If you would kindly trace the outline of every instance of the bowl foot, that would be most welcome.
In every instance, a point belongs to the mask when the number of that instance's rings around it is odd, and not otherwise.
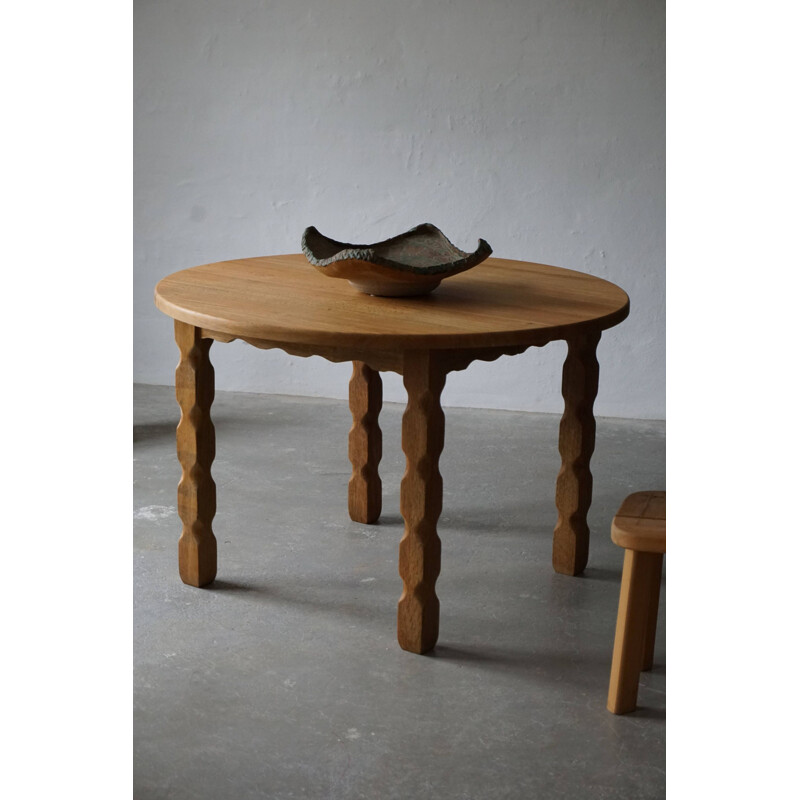
[[[428,283],[418,284],[360,279],[362,280],[350,280],[349,283],[360,292],[381,297],[406,297],[427,295],[439,286],[440,280]]]

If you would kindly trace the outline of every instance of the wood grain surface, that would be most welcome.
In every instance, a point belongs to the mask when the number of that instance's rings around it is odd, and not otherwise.
[[[587,518],[592,499],[593,479],[590,469],[590,460],[594,450],[596,427],[593,409],[599,383],[599,366],[595,356],[601,332],[595,331],[568,340],[568,352],[562,372],[562,389],[565,405],[559,431],[559,447],[562,463],[556,482],[556,503],[558,517],[554,532],[553,561],[554,570],[562,574],[575,575],[582,573],[588,562],[590,533]]]
[[[159,282],[155,294],[156,307],[175,319],[176,336],[182,355],[175,382],[182,415],[177,444],[184,475],[179,488],[179,512],[184,525],[179,547],[181,579],[198,587],[211,582],[216,574],[216,542],[210,526],[215,510],[215,488],[210,472],[215,447],[210,412],[214,391],[214,374],[207,354],[212,342],[240,339],[262,349],[278,348],[301,357],[318,355],[335,362],[354,361],[349,397],[354,422],[348,439],[353,470],[348,491],[350,518],[362,522],[376,522],[381,510],[381,483],[377,468],[381,455],[381,433],[378,420],[381,404],[381,370],[402,373],[409,399],[402,426],[402,444],[407,462],[399,499],[406,528],[400,544],[399,569],[404,589],[398,605],[398,641],[403,649],[422,654],[436,645],[439,625],[439,601],[434,590],[441,564],[441,544],[437,532],[443,489],[438,464],[445,439],[441,395],[448,371],[465,369],[473,360],[489,361],[564,338],[569,343],[562,384],[565,406],[558,443],[563,462],[556,489],[558,520],[554,534],[553,565],[558,572],[579,574],[588,559],[589,531],[586,519],[593,489],[589,462],[594,446],[593,404],[599,380],[595,351],[602,331],[623,321],[629,313],[629,300],[624,290],[595,276],[547,265],[494,258],[444,281],[432,295],[409,298],[384,298],[360,293],[347,282],[320,275],[300,253],[220,262],[177,272]],[[648,659],[639,649],[639,666]]]
[[[659,555],[625,549],[624,562],[607,703],[608,710],[615,714],[623,714],[634,710],[637,702],[640,672],[647,659],[648,626],[653,618],[650,606],[652,595],[652,583],[661,564]]]
[[[616,285],[585,273],[540,264],[492,258],[466,272],[446,279],[433,294],[415,298],[382,298],[360,293],[344,280],[331,279],[317,272],[300,253],[220,262],[173,273],[158,283],[155,294],[156,307],[175,319],[235,337],[272,341],[357,347],[373,350],[480,347],[541,344],[589,329],[600,330],[616,325],[628,315],[629,303],[626,293]]]
[[[382,506],[382,485],[379,473],[379,465],[382,454],[382,434],[379,423],[379,416],[382,405],[382,380],[379,373],[360,361],[354,361],[352,374],[349,386],[349,401],[353,422],[349,435],[349,457],[353,470],[348,486],[348,506],[351,519],[357,522],[371,524],[379,519]]]
[[[666,491],[640,491],[626,497],[612,521],[611,532],[612,540],[625,550],[607,706],[612,713],[623,714],[635,710],[637,701],[640,672],[652,669],[657,623],[662,569],[665,550],[666,526]]]
[[[643,491],[629,495],[623,502],[613,520],[611,530],[611,538],[618,546],[644,552],[665,553],[666,521],[666,491]]]
[[[176,395],[181,411],[181,417],[177,429],[177,449],[182,475],[178,488],[178,512],[183,524],[179,545],[179,572],[183,582],[198,587],[211,583],[216,576],[217,562],[217,542],[212,530],[212,521],[216,511],[216,486],[210,472],[215,455],[215,430],[209,414],[214,397],[214,371],[209,358],[212,340],[201,338],[199,328],[175,321],[175,336],[180,352],[180,361],[176,371]]]
[[[443,483],[439,468],[439,459],[444,445],[445,419],[440,400],[446,377],[444,368],[435,355],[425,351],[407,352],[403,372],[409,400],[402,421],[402,447],[406,457],[406,469],[401,482],[400,504],[405,526],[399,549],[399,572],[403,582],[403,592],[398,604],[398,642],[403,649],[420,654],[433,648],[438,638],[439,626],[439,602],[435,589],[441,562],[441,543],[437,531],[437,522],[442,509]]]

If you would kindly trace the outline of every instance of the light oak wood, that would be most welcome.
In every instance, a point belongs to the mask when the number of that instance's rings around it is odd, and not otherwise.
[[[332,346],[324,344],[312,345],[302,343],[286,342],[280,342],[243,337],[203,328],[202,332],[203,336],[221,342],[227,343],[238,339],[260,349],[280,349],[291,355],[301,357],[320,356],[334,363],[360,361],[366,364],[376,371],[392,371],[402,375],[402,352],[367,350],[359,347],[345,346]]]
[[[238,339],[260,349],[280,349],[291,355],[301,357],[320,356],[335,363],[350,361],[359,361],[366,364],[375,371],[390,371],[403,375],[403,357],[402,350],[392,351],[381,351],[345,346],[313,345],[288,342],[280,342],[243,337],[203,328],[201,336],[224,343],[228,343]],[[447,372],[465,369],[476,360],[494,361],[504,355],[517,355],[523,352],[531,345],[516,346],[511,345],[485,348],[435,349],[445,367]],[[545,337],[540,341],[535,342],[535,346],[542,346],[550,340]]]
[[[440,401],[446,375],[442,364],[428,351],[407,352],[404,361],[404,381],[408,394],[408,404],[402,420],[402,447],[407,459],[406,468],[401,484],[400,504],[405,527],[399,550],[399,571],[404,587],[398,606],[398,642],[403,649],[420,654],[431,650],[438,640],[439,620],[439,601],[435,592],[435,584],[440,571],[441,557],[441,544],[437,531],[437,522],[442,508],[443,484],[438,465],[444,442],[445,420]]]
[[[163,279],[155,289],[156,306],[177,321],[192,353],[178,383],[179,400],[189,421],[179,439],[184,475],[182,558],[182,578],[198,585],[214,579],[217,547],[210,529],[215,500],[210,468],[213,457],[213,429],[208,412],[213,391],[213,371],[207,357],[210,341],[230,342],[237,338],[261,349],[277,348],[301,357],[318,355],[335,362],[360,362],[350,388],[354,393],[350,452],[354,472],[347,495],[352,519],[375,522],[380,512],[380,481],[377,470],[380,453],[378,370],[403,374],[409,397],[403,425],[403,446],[408,464],[400,494],[406,527],[400,550],[400,569],[405,588],[398,609],[398,637],[403,648],[424,653],[436,644],[439,602],[434,589],[440,566],[440,544],[436,530],[442,493],[438,462],[445,431],[439,399],[447,372],[464,369],[475,360],[490,361],[564,338],[570,343],[563,378],[565,409],[560,436],[562,468],[557,481],[556,500],[559,516],[554,536],[553,560],[556,570],[577,575],[586,565],[589,532],[586,517],[591,499],[591,475],[588,464],[594,445],[593,405],[598,377],[595,351],[600,332],[621,322],[629,313],[628,297],[621,288],[593,276],[552,266],[494,258],[446,281],[431,295],[412,298],[373,297],[317,273],[299,253],[222,262],[180,271]]]
[[[636,708],[640,672],[644,658],[644,644],[649,613],[650,585],[648,578],[653,573],[652,563],[656,556],[625,549],[623,572],[612,662],[607,706],[609,711],[616,714],[628,713]]]
[[[175,336],[180,352],[180,361],[176,371],[176,396],[182,413],[177,430],[177,449],[182,475],[178,488],[178,511],[183,527],[179,543],[179,574],[185,583],[198,587],[211,583],[217,574],[217,543],[212,530],[212,521],[216,511],[216,487],[211,474],[211,466],[215,456],[215,430],[209,414],[214,397],[214,371],[209,359],[210,339],[203,339],[197,327],[175,321]]]
[[[155,305],[171,317],[199,327],[254,340],[329,346],[347,346],[376,351],[458,348],[540,344],[574,335],[584,329],[601,330],[617,324],[629,314],[627,294],[614,284],[583,273],[544,265],[494,258],[443,282],[431,295],[414,298],[380,298],[360,293],[346,282],[326,278],[309,265],[301,253],[222,262],[180,271],[161,280],[156,288]]]
[[[368,524],[376,522],[380,516],[382,503],[382,487],[378,469],[382,453],[382,434],[379,424],[379,415],[382,404],[382,382],[379,373],[360,361],[354,361],[352,375],[349,386],[349,399],[353,422],[349,435],[349,456],[353,469],[348,488],[348,503],[350,518],[355,521]]]
[[[593,413],[593,404],[598,390],[599,372],[596,351],[601,331],[594,331],[568,340],[568,352],[562,374],[562,389],[565,405],[559,432],[559,449],[562,459],[562,465],[556,481],[556,503],[558,518],[554,532],[553,553],[553,566],[558,573],[576,575],[583,572],[588,561],[590,531],[587,520],[588,511],[591,504],[593,479],[590,469],[590,459],[594,450],[596,425]]]
[[[621,588],[607,705],[609,711],[616,714],[628,713],[636,709],[640,672],[652,668],[657,622],[662,569],[665,546],[666,512],[666,492],[637,492],[624,500],[612,523],[612,539],[625,548]],[[643,535],[634,523],[638,520],[647,523]]]
[[[618,546],[646,552],[665,553],[666,491],[647,491],[634,493],[625,499],[613,520],[611,530],[611,538]]]
[[[645,631],[641,671],[649,671],[653,666],[659,604],[663,563],[664,554],[656,554],[651,563],[651,573],[648,578],[650,593],[647,603],[648,612],[645,627]]]

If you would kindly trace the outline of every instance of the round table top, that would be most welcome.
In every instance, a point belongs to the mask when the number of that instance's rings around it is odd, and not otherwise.
[[[155,289],[155,305],[171,318],[213,331],[256,340],[388,349],[487,347],[539,344],[584,332],[608,329],[625,319],[630,311],[627,293],[612,283],[584,273],[541,264],[492,258],[465,272],[445,279],[433,293],[416,298],[376,297],[358,292],[346,280],[327,277],[312,267],[301,253],[218,262],[177,272],[161,280]]]

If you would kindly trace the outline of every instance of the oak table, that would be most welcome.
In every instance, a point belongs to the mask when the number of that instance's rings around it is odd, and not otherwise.
[[[444,442],[444,415],[439,401],[448,371],[465,369],[474,360],[490,361],[559,339],[569,343],[561,381],[565,406],[558,439],[562,465],[556,480],[557,521],[554,533],[553,566],[558,573],[581,574],[588,560],[589,530],[586,517],[591,502],[592,480],[589,464],[595,441],[594,403],[599,373],[596,350],[602,331],[622,322],[630,312],[627,294],[614,284],[577,271],[492,257],[473,269],[447,279],[431,295],[409,298],[382,298],[360,293],[344,281],[320,275],[300,253],[229,261],[185,269],[161,280],[155,290],[155,306],[173,319],[180,358],[176,373],[176,396],[182,412],[176,442],[183,474],[178,487],[178,511],[184,527],[179,542],[179,568],[182,581],[198,587],[211,583],[216,576],[217,549],[211,523],[216,509],[216,488],[210,472],[215,453],[215,434],[210,415],[214,394],[214,372],[209,357],[211,343],[239,339],[261,349],[278,348],[294,356],[321,356],[334,362],[354,362],[349,388],[353,425],[349,435],[349,456],[354,470],[348,486],[349,514],[354,521],[373,524],[381,513],[381,483],[378,468],[382,449],[378,418],[382,402],[381,370],[401,373],[409,398],[402,422],[402,447],[408,461],[400,490],[400,505],[406,528],[399,547],[399,570],[404,586],[398,606],[398,642],[403,649],[421,654],[431,649],[438,639],[439,603],[434,587],[440,571],[441,544],[436,529],[442,505],[442,480],[438,465]]]

